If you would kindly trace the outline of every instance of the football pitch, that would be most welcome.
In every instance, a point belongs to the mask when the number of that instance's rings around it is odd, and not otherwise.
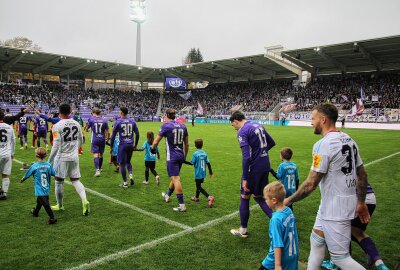
[[[215,197],[214,208],[208,208],[206,197],[200,197],[200,203],[189,200],[195,193],[194,171],[192,166],[182,165],[181,176],[187,211],[179,214],[171,210],[177,205],[176,196],[172,196],[172,202],[166,203],[161,196],[161,192],[166,191],[169,182],[166,171],[164,139],[160,144],[161,160],[157,160],[156,170],[162,178],[159,187],[150,173],[150,185],[143,185],[144,169],[143,152],[134,152],[132,161],[135,186],[125,190],[118,186],[122,181],[120,175],[114,172],[114,166],[108,164],[110,155],[107,146],[101,177],[94,178],[93,156],[90,152],[90,133],[86,133],[84,152],[80,157],[82,181],[87,190],[87,197],[91,204],[91,213],[89,217],[82,216],[82,206],[78,195],[70,184],[65,184],[64,211],[55,213],[58,223],[50,226],[46,224],[48,217],[43,207],[38,218],[31,217],[30,210],[35,204],[32,177],[22,184],[18,183],[24,174],[18,161],[29,163],[35,160],[33,149],[20,150],[18,140],[7,201],[0,201],[0,226],[1,244],[0,269],[257,269],[267,253],[269,245],[268,230],[268,220],[255,202],[251,200],[252,209],[249,224],[249,239],[240,239],[230,234],[230,229],[239,227],[239,192],[241,173],[241,153],[236,136],[236,131],[228,124],[198,124],[194,128],[188,123],[189,147],[188,161],[195,150],[194,140],[201,137],[204,141],[204,149],[209,156],[215,177],[206,179],[202,187]],[[399,201],[400,187],[400,131],[344,129],[357,142],[368,174],[368,179],[376,194],[377,206],[367,232],[374,240],[386,265],[391,269],[400,261],[400,239],[398,225],[400,221]],[[310,170],[312,145],[322,137],[313,134],[312,127],[293,127],[265,126],[277,144],[269,153],[272,167],[276,170],[279,164],[279,150],[283,147],[292,147],[294,154],[292,160],[298,165],[301,184]],[[294,205],[294,213],[298,220],[297,225],[299,236],[300,262],[306,262],[309,252],[309,239],[319,203],[320,196],[318,188],[311,196]],[[161,123],[139,123],[140,136],[139,147],[146,139],[146,131],[151,130],[157,133]],[[353,243],[353,257],[366,266],[366,256],[358,246]],[[52,179],[50,199],[52,205],[55,201],[54,184]]]

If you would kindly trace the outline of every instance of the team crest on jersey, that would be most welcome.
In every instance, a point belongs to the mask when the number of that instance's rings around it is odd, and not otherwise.
[[[243,137],[239,136],[238,137],[239,142],[242,142],[242,138]]]
[[[313,166],[314,168],[318,168],[320,167],[321,159],[322,161],[322,156],[317,154],[313,154]]]
[[[53,137],[55,140],[58,136],[58,133],[56,132],[52,132]]]

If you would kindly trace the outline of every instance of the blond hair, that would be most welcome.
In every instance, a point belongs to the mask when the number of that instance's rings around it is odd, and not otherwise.
[[[286,191],[285,188],[282,183],[278,182],[279,181],[275,181],[265,186],[265,187],[263,191],[264,197],[265,198],[267,198],[268,196],[269,199],[276,198],[279,203],[282,203],[284,200],[286,195]]]
[[[35,150],[35,154],[37,158],[43,159],[47,156],[47,152],[45,148],[41,147],[39,147]]]

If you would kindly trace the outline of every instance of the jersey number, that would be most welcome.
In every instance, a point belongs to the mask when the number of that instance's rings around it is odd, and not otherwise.
[[[341,168],[341,171],[346,175],[351,174],[353,171],[353,156],[356,161],[357,157],[357,149],[355,145],[353,145],[353,154],[352,152],[352,148],[348,145],[347,144],[342,146],[342,155],[346,157],[346,165]]]
[[[48,182],[47,179],[47,175],[45,174],[41,174],[41,183],[42,187],[47,187]]]
[[[121,134],[123,136],[131,136],[132,134],[133,129],[132,124],[128,123],[130,124],[123,123],[125,124],[121,124],[121,129],[122,127],[123,131]]]
[[[0,129],[0,142],[4,143],[7,142],[7,131],[4,129]]]
[[[295,180],[295,175],[288,175],[290,174],[286,175],[287,180],[288,184],[288,187],[291,189],[296,189]]]
[[[74,126],[70,127],[72,128],[68,127],[64,127],[63,132],[65,133],[63,137],[65,142],[69,142],[77,140],[78,136],[77,135],[78,131],[78,127]],[[72,133],[71,135],[71,131],[72,129]]]
[[[265,133],[263,132],[263,128],[259,127],[261,128],[258,128],[254,131],[257,136],[258,136],[260,143],[260,148],[264,148],[267,147],[267,139]]]
[[[102,132],[102,127],[103,123],[94,123],[95,131],[96,135],[97,134]]]
[[[291,230],[288,234],[289,238],[289,256],[296,255],[297,253],[296,247],[296,243],[294,238],[294,232],[291,232]]]
[[[174,135],[174,145],[182,144],[183,143],[183,139],[184,131],[183,129],[177,128],[178,129],[173,129],[172,131]]]

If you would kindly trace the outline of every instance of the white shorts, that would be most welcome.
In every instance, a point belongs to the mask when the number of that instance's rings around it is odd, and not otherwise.
[[[5,175],[11,175],[12,165],[12,158],[10,157],[4,157],[0,158],[0,172]]]
[[[341,221],[328,220],[324,220],[320,218],[319,210],[318,212],[314,226],[314,228],[318,230],[323,231],[327,247],[331,256],[340,256],[349,255],[349,248],[351,240],[351,220]]]
[[[72,161],[61,161],[57,159],[55,159],[54,164],[54,168],[56,173],[56,177],[64,179],[68,177],[71,178],[80,178],[81,176],[80,174],[79,159]]]

